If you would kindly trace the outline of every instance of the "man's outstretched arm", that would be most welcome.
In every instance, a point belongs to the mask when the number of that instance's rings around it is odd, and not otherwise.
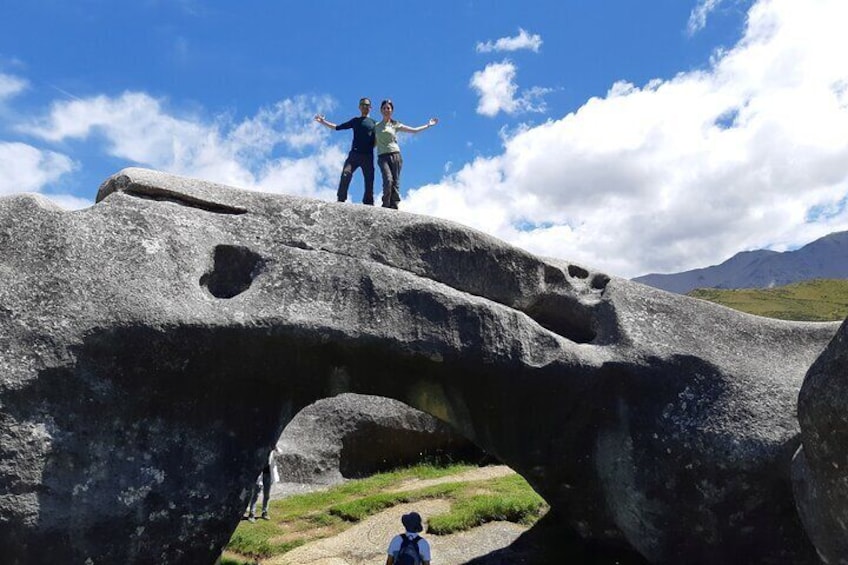
[[[315,121],[331,129],[335,130],[338,125],[326,120],[324,115],[319,114],[314,117]]]

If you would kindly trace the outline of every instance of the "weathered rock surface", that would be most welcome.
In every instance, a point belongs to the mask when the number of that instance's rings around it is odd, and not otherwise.
[[[653,563],[754,563],[814,563],[817,558],[794,509],[789,463],[800,442],[795,404],[804,374],[834,334],[838,325],[783,322],[754,317],[554,260],[541,259],[462,226],[394,211],[247,192],[138,169],[127,169],[104,184],[92,209],[62,213],[37,196],[0,199],[0,552],[8,563],[199,563],[212,562],[242,514],[249,485],[286,423],[302,408],[322,398],[349,391],[393,398],[436,416],[526,477],[553,507],[545,521],[594,547],[639,554]]]
[[[276,445],[280,453],[277,462],[281,477],[292,482],[327,485],[339,483],[346,479],[367,476],[374,473],[427,459],[464,460],[482,459],[487,456],[479,448],[444,423],[425,413],[390,398],[345,393],[334,397],[320,400],[300,411],[286,427]]]
[[[807,531],[825,563],[832,564],[848,564],[848,409],[848,321],[841,326],[836,336],[807,373],[799,396],[798,415],[802,432],[802,445],[795,457],[793,471],[798,509]]]

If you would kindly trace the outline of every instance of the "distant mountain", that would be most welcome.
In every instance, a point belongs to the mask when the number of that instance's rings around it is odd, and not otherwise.
[[[794,251],[782,252],[763,250],[740,252],[719,265],[672,274],[649,274],[634,278],[636,282],[677,293],[685,294],[696,288],[718,288],[727,289],[750,288],[765,288],[784,285],[812,279],[848,279],[848,231],[831,233]]]

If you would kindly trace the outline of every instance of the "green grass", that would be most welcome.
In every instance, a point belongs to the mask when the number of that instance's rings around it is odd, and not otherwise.
[[[745,312],[758,315],[788,320],[823,321],[840,321],[848,317],[848,279],[817,279],[769,289],[697,289],[690,292],[689,296],[703,299]]]
[[[531,526],[546,510],[546,502],[527,485],[523,478],[518,475],[513,475],[490,481],[489,488],[493,492],[485,494],[478,494],[457,500],[448,513],[431,517],[428,526],[428,532],[438,535],[444,535],[473,528],[492,521],[508,521]]]
[[[246,560],[242,558],[226,552],[222,556],[216,563],[216,565],[258,565],[258,562],[256,560],[248,559]]]
[[[452,484],[443,484],[416,490],[397,493],[378,493],[348,502],[335,505],[329,509],[330,513],[349,522],[357,522],[368,517],[398,504],[414,502],[425,499],[440,498],[452,498],[458,490],[464,488],[465,483],[456,483]]]
[[[282,501],[272,501],[272,509],[274,517],[282,522],[306,518],[313,521],[324,522],[326,526],[336,523],[330,510],[337,505],[381,491],[413,478],[424,480],[438,478],[458,473],[473,468],[467,465],[453,465],[442,467],[426,464],[379,474],[363,479],[353,480],[324,491],[292,496]],[[316,513],[316,509],[323,509],[324,513]]]
[[[248,523],[249,527],[239,526],[233,534],[226,549],[237,554],[250,557],[265,557],[284,553],[302,544],[303,540],[287,540],[273,541],[280,536],[278,524],[268,521],[261,520],[254,523]]]
[[[503,520],[530,525],[547,511],[547,505],[518,474],[488,480],[444,483],[401,492],[389,492],[410,479],[427,480],[455,474],[474,468],[468,465],[454,465],[447,467],[421,465],[351,481],[324,491],[294,496],[271,502],[271,521],[241,522],[233,534],[220,565],[254,565],[257,561],[283,554],[307,542],[332,536],[356,523],[395,505],[436,498],[452,501],[449,513],[428,517],[429,532],[437,535],[466,530],[490,521]]]

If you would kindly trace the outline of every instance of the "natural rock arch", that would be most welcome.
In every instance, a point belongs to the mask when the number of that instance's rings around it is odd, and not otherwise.
[[[744,553],[752,563],[815,563],[816,556],[796,516],[789,478],[790,459],[800,440],[794,406],[803,375],[837,329],[837,324],[790,323],[748,316],[693,299],[672,295],[556,260],[541,259],[472,230],[443,221],[384,210],[247,192],[140,169],[127,169],[102,185],[95,207],[72,213],[56,210],[37,197],[21,196],[0,201],[0,349],[3,353],[0,382],[0,550],[14,564],[45,559],[99,563],[200,563],[213,560],[239,519],[247,495],[232,484],[247,485],[283,426],[299,409],[320,398],[347,391],[395,398],[442,419],[527,478],[552,506],[551,521],[585,542],[629,549],[656,563],[715,563]]]

